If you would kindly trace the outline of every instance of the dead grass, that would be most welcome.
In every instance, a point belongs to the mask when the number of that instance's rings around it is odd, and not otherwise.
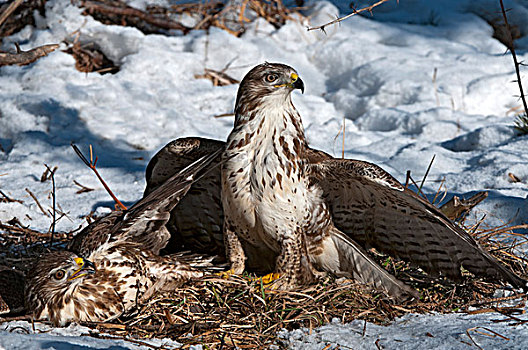
[[[119,67],[112,61],[100,50],[96,47],[95,43],[90,43],[82,45],[78,42],[76,42],[67,49],[63,51],[70,54],[75,58],[76,63],[75,66],[78,71],[87,73],[92,72],[97,72],[101,74],[109,73],[114,74],[119,71]]]
[[[407,282],[418,288],[423,296],[421,301],[397,304],[386,298],[383,294],[346,279],[328,279],[314,285],[287,292],[269,291],[259,280],[255,281],[246,276],[232,278],[228,280],[212,277],[193,282],[176,291],[158,296],[147,304],[134,316],[108,324],[90,324],[99,330],[120,337],[140,339],[149,338],[170,338],[184,344],[183,349],[199,343],[210,349],[264,348],[278,342],[277,333],[283,329],[293,330],[302,327],[309,329],[326,324],[337,318],[343,323],[358,319],[383,325],[387,324],[397,317],[409,313],[468,311],[470,306],[479,306],[483,312],[497,311],[507,315],[522,314],[525,298],[522,294],[523,301],[513,307],[500,307],[499,303],[504,299],[493,299],[493,293],[500,285],[470,278],[456,286],[447,281],[430,279],[418,271],[411,271],[406,268],[399,271],[399,277],[412,276],[413,282],[408,278]]]

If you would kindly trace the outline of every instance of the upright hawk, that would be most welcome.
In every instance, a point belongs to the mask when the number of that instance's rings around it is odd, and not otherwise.
[[[304,88],[304,84],[294,69],[283,64],[265,63],[252,69],[241,82],[236,100],[234,128],[228,137],[221,174],[217,171],[214,176],[221,177],[221,187],[214,177],[196,184],[198,191],[191,190],[184,200],[194,207],[183,205],[177,208],[179,212],[193,212],[196,220],[176,223],[176,230],[189,233],[199,227],[192,240],[184,240],[184,246],[192,249],[218,245],[218,228],[223,225],[226,253],[234,272],[239,273],[249,264],[253,270],[270,270],[282,274],[276,286],[287,288],[313,279],[319,270],[352,277],[387,290],[394,296],[416,295],[409,288],[389,274],[370,258],[365,249],[373,247],[384,253],[412,262],[430,273],[443,275],[454,280],[460,280],[462,266],[476,275],[509,282],[515,287],[525,287],[525,281],[511,272],[477,244],[472,237],[447,218],[436,208],[403,186],[389,174],[376,165],[358,160],[334,159],[325,153],[308,147],[299,113],[292,104],[291,91]],[[174,140],[157,154],[149,165],[147,192],[152,190],[168,176],[166,164],[175,165],[174,171],[184,166],[197,157],[225,146],[217,141],[195,138]],[[222,211],[210,209],[219,207],[218,198],[220,192],[222,199]]]

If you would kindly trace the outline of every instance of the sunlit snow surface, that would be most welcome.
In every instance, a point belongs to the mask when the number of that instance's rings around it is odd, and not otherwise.
[[[80,42],[94,42],[121,67],[117,75],[77,72],[73,57],[59,50],[27,67],[0,67],[0,189],[10,197],[24,202],[0,203],[0,222],[15,218],[37,230],[47,230],[52,220],[43,214],[25,190],[31,190],[47,210],[51,205],[49,182],[39,182],[46,165],[57,166],[57,201],[65,215],[56,229],[64,231],[86,224],[81,218],[94,210],[99,214],[110,211],[113,203],[93,174],[79,160],[69,145],[73,141],[86,152],[90,143],[94,146],[100,172],[120,199],[129,205],[141,197],[144,186],[144,170],[149,158],[168,141],[185,135],[225,139],[232,126],[231,117],[213,118],[233,111],[237,86],[214,87],[209,80],[194,78],[206,68],[221,70],[231,63],[226,73],[240,80],[251,67],[264,61],[287,63],[297,69],[306,86],[305,94],[294,93],[293,100],[302,115],[310,145],[340,157],[343,137],[337,136],[345,119],[345,156],[375,162],[404,182],[407,169],[420,181],[433,155],[437,155],[425,186],[425,192],[432,197],[443,178],[449,195],[468,195],[481,190],[491,191],[488,199],[472,211],[468,223],[486,216],[486,225],[519,224],[527,221],[528,137],[518,137],[513,129],[514,109],[520,105],[511,57],[500,42],[492,38],[493,29],[486,22],[498,16],[497,1],[392,1],[374,10],[374,20],[358,16],[322,31],[306,32],[306,23],[291,21],[278,30],[258,19],[240,39],[221,30],[195,31],[186,36],[145,35],[134,28],[104,25],[81,14],[82,10],[66,1],[48,1],[45,18],[38,18],[38,28],[28,27],[3,41],[2,50],[12,49],[15,41],[25,50],[44,44],[74,41],[78,32]],[[366,335],[362,336],[362,321],[346,325],[333,324],[311,331],[297,331],[283,336],[295,347],[321,349],[327,341],[355,348],[376,348],[375,341],[387,349],[415,348],[419,343],[432,348],[466,348],[470,342],[465,330],[478,326],[492,329],[511,340],[472,333],[475,341],[486,348],[528,348],[528,333],[524,327],[491,322],[505,317],[495,314],[469,316],[456,314],[448,315],[406,316],[387,328],[368,324]],[[83,337],[61,330],[35,336],[21,335],[16,331],[0,333],[0,348],[67,348],[65,344],[77,344],[80,349],[104,348],[121,349],[137,345]],[[348,7],[348,1],[325,2],[312,0],[306,14],[314,25],[329,21]],[[528,33],[528,1],[506,1],[513,22],[524,34]],[[528,61],[526,37],[518,41],[520,60]],[[79,194],[74,180],[96,191]],[[509,172],[522,181],[512,183]],[[133,1],[135,6],[144,6],[145,1]]]

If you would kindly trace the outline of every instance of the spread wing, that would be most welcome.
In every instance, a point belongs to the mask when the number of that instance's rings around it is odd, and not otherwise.
[[[334,225],[364,247],[373,247],[384,253],[412,262],[430,273],[436,274],[440,273],[452,279],[459,280],[461,276],[461,266],[477,275],[504,280],[516,287],[525,286],[525,282],[507,269],[486,251],[466,232],[454,224],[432,205],[401,185],[398,181],[376,165],[362,161],[333,159],[307,165],[307,171],[313,184],[318,186],[323,190],[325,199],[330,208]]]
[[[222,229],[224,217],[221,199],[221,178],[220,167],[216,167],[207,173],[204,177],[192,184],[191,189],[174,209],[171,214],[171,218],[167,226],[172,236],[167,248],[171,252],[185,250],[206,253],[225,254]],[[152,158],[147,167],[146,174],[147,185],[145,192],[145,196],[161,185],[173,174],[199,158],[212,153],[224,147],[226,142],[204,138],[190,137],[175,140],[166,145]],[[316,163],[332,157],[321,151],[309,149],[305,155],[311,162]],[[222,157],[218,157],[212,162],[219,162]]]
[[[172,235],[166,250],[170,252],[185,250],[190,250],[194,252],[224,254],[222,229],[223,223],[223,210],[221,200],[221,178],[220,167],[217,166],[193,184],[187,194],[173,210],[167,226]],[[153,157],[147,166],[146,175],[147,184],[145,192],[145,196],[149,194],[164,183],[171,176],[199,158],[219,151],[224,148],[225,142],[202,138],[182,138],[170,142]],[[220,162],[221,157],[217,156],[212,162],[216,164]]]
[[[95,221],[74,237],[68,248],[73,251],[83,256],[87,256],[94,250],[106,242],[125,241],[140,243],[144,249],[150,250],[157,254],[168,242],[170,235],[165,226],[170,217],[170,213],[187,192],[202,170],[218,157],[222,150],[221,148],[205,156],[199,157],[193,162],[171,175],[163,184],[150,192],[127,211],[114,212],[107,216]]]

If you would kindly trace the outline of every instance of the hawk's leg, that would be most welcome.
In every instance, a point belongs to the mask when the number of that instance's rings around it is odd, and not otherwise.
[[[244,272],[246,256],[241,243],[232,226],[226,221],[224,224],[224,243],[226,252],[226,256],[230,264],[230,272],[234,274],[240,275]]]
[[[289,234],[287,238],[283,239],[281,243],[281,252],[277,259],[276,264],[275,271],[279,273],[281,277],[273,283],[272,289],[282,289],[286,290],[297,286],[314,282],[316,279],[312,265],[307,259],[302,257],[302,253],[306,251],[302,237],[303,237],[298,231],[294,234]]]

